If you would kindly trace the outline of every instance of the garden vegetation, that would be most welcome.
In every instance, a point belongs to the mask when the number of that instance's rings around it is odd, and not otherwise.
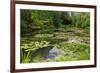
[[[45,62],[56,62],[71,61],[88,60],[90,59],[90,13],[86,12],[80,12],[62,11],[56,11],[38,10],[31,10],[21,9],[20,13],[21,19],[21,33],[20,31],[21,36],[20,36],[21,38],[20,43],[21,41],[20,48],[20,62],[23,63],[28,63]],[[57,48],[55,50],[61,51],[58,53],[54,56],[49,54],[50,52],[53,48]]]

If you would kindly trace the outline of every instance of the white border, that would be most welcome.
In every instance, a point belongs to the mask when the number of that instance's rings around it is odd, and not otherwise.
[[[69,7],[65,7],[53,6],[49,6],[35,5],[30,5],[16,4],[15,9],[16,13],[15,11],[15,18],[16,16],[15,20],[16,18],[15,22],[16,28],[16,32],[15,33],[16,37],[15,42],[16,40],[15,44],[15,48],[16,54],[15,55],[16,59],[15,57],[16,61],[15,59],[16,67],[16,69],[21,69],[34,68],[38,68],[53,67],[57,67],[61,66],[59,67],[64,66],[75,66],[86,65],[90,65],[94,64],[94,9],[90,8],[92,9],[87,8],[83,8]],[[26,9],[41,10],[48,10],[52,11],[50,10],[55,11],[70,11],[85,12],[90,12],[90,25],[91,23],[90,28],[90,49],[91,47],[90,54],[90,60],[82,61],[72,61],[68,62],[70,61],[66,62],[56,62],[42,63],[36,63],[24,64],[20,64],[20,9]]]

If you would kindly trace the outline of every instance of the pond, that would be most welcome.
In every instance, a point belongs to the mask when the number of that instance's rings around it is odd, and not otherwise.
[[[90,45],[89,40],[90,42],[89,38],[89,35],[83,31],[80,30],[79,32],[79,30],[75,31],[75,30],[70,32],[68,29],[66,32],[60,32],[62,31],[50,33],[38,33],[34,35],[21,37],[21,58],[20,62],[23,63],[30,63],[45,62],[56,62],[69,61],[84,60],[89,60],[90,58],[90,48],[89,43]],[[87,35],[84,35],[85,34]]]

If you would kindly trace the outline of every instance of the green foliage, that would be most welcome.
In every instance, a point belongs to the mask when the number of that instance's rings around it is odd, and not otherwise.
[[[38,29],[38,28],[42,30],[47,29],[52,29],[52,28],[56,30],[59,28],[61,28],[64,24],[66,28],[67,24],[68,25],[76,27],[85,29],[89,29],[90,23],[90,17],[89,13],[84,13],[80,12],[82,13],[74,12],[68,12],[54,11],[49,11],[35,10],[26,10],[22,9],[21,12],[21,31],[22,31],[21,33],[33,32],[32,29],[35,30],[33,29]],[[71,15],[69,14],[72,13]]]
[[[79,15],[77,15],[77,14],[72,16],[71,18],[72,20],[72,24],[74,24],[74,26],[80,28],[85,29],[89,29],[90,27],[90,17],[89,13],[79,13]]]
[[[57,44],[57,43],[51,45],[57,47],[59,49],[61,49],[65,52],[64,55],[60,55],[54,59],[49,59],[46,61],[50,62],[57,61],[55,62],[66,61],[71,61],[82,60],[86,60],[90,59],[90,58],[89,52],[90,53],[89,49],[90,51],[89,47],[90,49],[89,45],[78,43],[71,43],[65,42],[61,42]],[[24,59],[20,62],[24,63],[28,63],[30,60],[31,56],[31,52],[36,50],[37,49],[45,47],[50,46],[50,43],[46,41],[36,42],[38,41],[30,43],[27,47],[27,52],[28,52],[26,55],[23,53],[20,54],[24,54],[20,56]],[[37,53],[38,55],[31,61],[34,62],[40,62],[41,59],[41,62],[46,62],[42,57],[42,55],[39,55],[39,53]],[[25,48],[21,47],[23,49],[26,48],[26,46],[23,47]],[[30,49],[30,45],[31,43],[31,47]],[[24,56],[24,57],[21,56],[25,55]],[[23,52],[22,50],[20,51]]]
[[[89,60],[90,58],[90,24],[90,14],[86,12],[76,12],[54,11],[36,10],[27,10],[21,9],[21,41],[21,45],[20,54],[21,58],[20,62],[23,63],[27,63],[34,62],[32,63],[41,62],[55,62],[70,61],[85,60]],[[47,59],[46,61],[45,57],[48,55],[48,51],[53,48],[51,47],[56,47],[61,50],[65,52],[64,53],[63,55],[58,55],[56,58],[52,59]],[[76,42],[70,42],[68,41],[72,38],[74,38],[76,39]],[[80,41],[77,42],[77,40],[78,40]]]
[[[27,32],[30,32],[31,30],[32,18],[31,16],[33,15],[31,15],[32,11],[28,10],[24,10],[22,9],[20,13],[21,17],[21,34],[23,34]],[[27,29],[27,30],[26,31],[26,29]]]
[[[39,41],[41,42],[37,41],[33,41],[35,42],[32,42],[28,44],[23,44],[21,47],[21,58],[22,58],[21,62],[26,63],[30,61],[30,56],[32,52],[33,51],[38,49],[41,48],[49,46],[49,42],[45,41]]]

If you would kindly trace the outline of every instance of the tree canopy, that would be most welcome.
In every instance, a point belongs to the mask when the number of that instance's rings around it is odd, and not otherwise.
[[[20,12],[21,16],[21,33],[23,34],[29,32],[31,32],[33,30],[41,30],[46,29],[44,30],[49,29],[55,28],[56,31],[57,29],[63,27],[61,26],[66,27],[67,25],[71,26],[84,29],[89,29],[90,23],[90,17],[89,13],[85,12],[77,12],[63,11],[52,11],[38,10],[31,10],[21,9],[21,14]]]

